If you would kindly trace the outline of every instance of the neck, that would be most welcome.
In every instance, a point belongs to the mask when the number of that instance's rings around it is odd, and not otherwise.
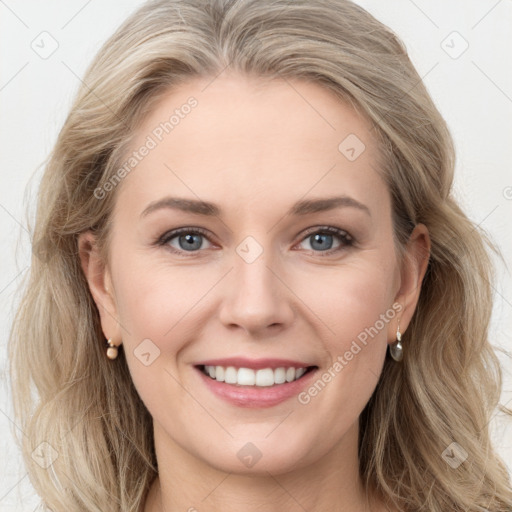
[[[161,443],[155,442],[159,471],[159,475],[153,483],[145,503],[144,512],[212,512],[217,511],[232,512],[257,508],[270,512],[291,512],[301,508],[305,510],[321,510],[327,512],[370,512],[383,510],[376,503],[372,504],[367,497],[359,476],[357,449],[358,428],[356,423],[345,435],[341,444],[312,464],[284,472],[254,471],[244,474],[223,471],[215,468],[171,442]],[[155,441],[160,437],[155,434]]]

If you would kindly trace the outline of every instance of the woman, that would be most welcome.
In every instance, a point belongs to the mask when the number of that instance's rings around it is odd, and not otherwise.
[[[53,511],[161,511],[196,510],[511,511],[512,493],[506,467],[491,447],[488,425],[500,397],[501,372],[487,335],[491,306],[491,267],[484,237],[452,199],[453,149],[449,133],[398,38],[366,12],[348,1],[318,0],[314,2],[159,0],[145,4],[108,40],[84,76],[84,84],[63,127],[41,183],[30,280],[14,324],[10,341],[16,413],[25,436],[21,441],[31,479],[46,506]],[[40,397],[30,395],[32,381]]]

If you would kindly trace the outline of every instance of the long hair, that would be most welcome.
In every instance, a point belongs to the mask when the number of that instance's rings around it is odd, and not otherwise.
[[[194,77],[215,77],[228,66],[241,74],[285,80],[299,78],[316,83],[353,105],[371,124],[384,159],[381,170],[391,193],[395,242],[402,251],[414,224],[425,223],[431,237],[431,255],[415,314],[403,339],[406,354],[400,365],[387,357],[376,389],[360,417],[359,460],[363,484],[403,511],[511,511],[512,492],[506,466],[492,448],[488,424],[499,403],[502,380],[500,363],[488,338],[494,274],[490,257],[491,242],[458,206],[451,193],[455,153],[449,131],[396,35],[364,10],[347,0],[150,0],[132,14],[103,46],[88,69],[49,159],[39,188],[35,222],[31,233],[33,248],[31,266],[10,334],[11,375],[16,419],[24,435],[19,441],[31,481],[45,506],[56,512],[138,512],[157,470],[151,418],[132,383],[123,350],[116,361],[107,360],[99,314],[78,260],[77,235],[92,228],[106,262],[116,188],[100,199],[94,192],[116,177],[136,128],[161,96]],[[444,454],[460,447],[469,457],[456,468],[447,463]],[[31,456],[38,449],[41,460]]]

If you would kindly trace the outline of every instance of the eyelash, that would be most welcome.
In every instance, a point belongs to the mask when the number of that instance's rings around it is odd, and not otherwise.
[[[322,257],[328,256],[348,248],[355,244],[355,240],[349,233],[344,230],[330,226],[322,226],[313,228],[307,231],[301,241],[302,241],[315,234],[333,234],[338,236],[341,242],[339,247],[325,251],[312,251]],[[172,252],[181,255],[188,252],[192,255],[201,251],[190,251],[178,250],[168,245],[169,241],[183,233],[188,234],[198,234],[203,236],[209,240],[207,231],[201,228],[186,227],[173,230],[165,233],[156,240],[155,244],[159,246],[166,246]]]

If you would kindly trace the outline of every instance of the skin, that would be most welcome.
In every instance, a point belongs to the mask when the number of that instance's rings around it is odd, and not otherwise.
[[[272,82],[225,73],[214,80],[195,79],[165,95],[139,128],[132,148],[139,148],[154,128],[193,95],[199,103],[123,180],[116,191],[110,258],[102,263],[91,232],[80,234],[79,244],[82,266],[99,311],[104,336],[123,346],[134,384],[154,420],[154,433],[159,472],[145,503],[144,512],[264,510],[268,512],[306,510],[339,511],[387,510],[377,499],[369,509],[365,505],[365,492],[358,476],[358,418],[374,390],[383,366],[388,343],[395,342],[398,320],[402,334],[407,329],[417,303],[431,245],[426,227],[418,224],[410,238],[405,259],[399,261],[394,244],[390,194],[379,173],[379,157],[368,121],[319,85],[301,80]],[[371,326],[396,303],[402,308],[309,404],[301,404],[295,397],[271,408],[240,408],[222,401],[206,389],[193,365],[203,359],[232,356],[289,358],[318,365],[320,374],[328,370],[365,328]],[[214,202],[222,209],[222,215],[210,217],[164,208],[140,218],[149,203],[168,195]],[[295,201],[327,197],[344,194],[367,206],[369,213],[351,206],[294,217],[285,214]],[[179,227],[206,229],[208,236],[199,235],[193,251],[186,251],[186,241],[177,236],[165,246],[154,245],[157,237]],[[356,134],[367,148],[352,162],[337,149],[348,134]],[[264,252],[249,264],[235,250],[247,236],[253,236]],[[161,353],[149,366],[142,364],[133,351],[148,337]],[[326,226],[338,227],[353,236],[353,246],[328,232],[322,250],[312,237]],[[248,469],[236,454],[249,441],[262,453],[261,460]]]

